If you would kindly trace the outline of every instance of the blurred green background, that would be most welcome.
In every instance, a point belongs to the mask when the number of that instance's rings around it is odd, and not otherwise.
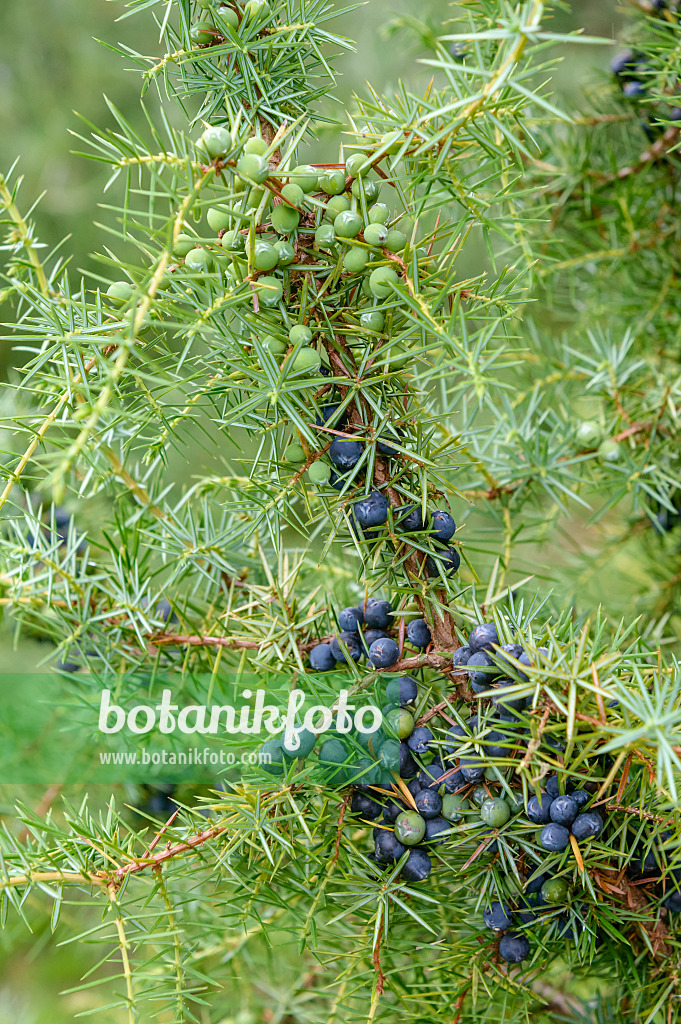
[[[75,112],[105,127],[114,125],[103,99],[104,92],[134,125],[143,126],[138,100],[141,83],[131,60],[125,60],[97,40],[132,47],[150,55],[159,53],[158,33],[150,16],[118,20],[126,7],[117,0],[23,0],[22,4],[0,3],[0,168],[5,172],[18,156],[24,181],[21,189],[22,209],[44,192],[37,214],[40,238],[51,247],[68,234],[74,267],[93,267],[89,254],[102,243],[95,223],[109,216],[99,209],[107,168],[72,154],[84,146],[68,132],[86,132]],[[0,982],[0,1024],[62,1024],[93,1005],[93,994],[63,995],[93,963],[98,952],[81,943],[59,948],[51,938],[48,918],[28,907],[27,914],[36,930],[32,933],[23,925],[13,924],[8,931],[0,931],[0,963],[5,982]],[[404,32],[388,40],[380,29],[391,16],[417,15],[437,27],[451,17],[456,5],[442,0],[370,0],[366,7],[342,17],[339,31],[359,41],[357,52],[340,59],[339,99],[345,105],[354,90],[361,91],[367,78],[380,90],[387,90],[401,75],[415,82],[427,80],[427,71],[415,64],[421,53],[417,39]],[[596,70],[606,68],[611,54],[607,46],[567,46],[554,85],[568,111],[579,107],[581,86]],[[621,16],[613,0],[573,0],[555,20],[556,32],[582,27],[589,35],[615,37],[621,28]],[[0,630],[0,669],[31,668],[46,655],[45,645],[22,638],[18,660],[9,623]],[[0,375],[6,376],[20,356],[12,353],[12,339],[6,339],[0,351]],[[75,905],[63,908],[74,933],[85,913]],[[0,801],[0,816],[11,812],[10,803]],[[191,460],[182,458],[185,475]],[[146,102],[152,105],[157,101],[150,93]],[[2,313],[6,320],[11,314],[6,306]],[[333,0],[340,11],[343,0]]]

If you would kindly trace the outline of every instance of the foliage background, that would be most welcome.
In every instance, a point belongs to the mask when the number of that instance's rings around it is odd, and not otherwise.
[[[0,166],[7,168],[20,153],[24,201],[45,191],[38,215],[41,236],[51,245],[70,233],[70,246],[79,267],[89,267],[89,252],[98,245],[95,222],[107,215],[97,209],[106,170],[74,156],[68,130],[79,130],[75,111],[103,126],[110,123],[102,96],[105,92],[134,124],[139,123],[138,77],[126,73],[119,58],[94,40],[127,43],[154,53],[159,45],[144,18],[114,23],[122,7],[104,0],[62,0],[57,4],[36,0],[23,0],[22,4],[0,4]],[[31,935],[18,923],[0,933],[0,1024],[60,1024],[94,1005],[87,991],[55,999],[85,973],[91,960],[86,942],[59,947],[51,937],[48,921],[36,914],[36,932]],[[416,13],[438,27],[447,17],[451,5],[444,0],[425,0],[417,5],[411,0],[370,0],[367,6],[339,24],[337,30],[359,40],[358,53],[341,58],[340,99],[345,103],[367,78],[380,90],[388,88],[401,74],[418,83],[428,76],[415,62],[420,54],[418,40],[404,32],[387,40],[382,28],[388,19]],[[567,110],[579,108],[582,87],[609,89],[606,69],[611,55],[607,47],[565,47],[565,61],[553,84]],[[590,35],[617,37],[623,19],[613,0],[576,0],[567,6],[556,31],[581,27]],[[44,657],[44,647],[22,636],[17,648],[8,624],[0,626],[0,668],[32,667]],[[624,608],[628,595],[617,567],[600,576],[595,600],[605,595],[617,574],[619,602]],[[21,355],[12,351],[11,338],[0,347],[0,372],[5,378]],[[576,536],[586,530],[584,518],[576,517],[565,523],[566,536]],[[194,459],[190,456],[169,469],[179,484]],[[619,531],[627,511],[624,503],[608,521],[608,530]],[[13,793],[0,792],[0,814],[9,811]],[[338,144],[328,136],[322,142],[327,152]],[[77,919],[77,907],[63,910]]]

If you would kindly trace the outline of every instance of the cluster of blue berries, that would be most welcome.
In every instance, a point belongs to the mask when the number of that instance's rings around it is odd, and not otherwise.
[[[338,615],[339,632],[328,642],[318,644],[310,651],[310,667],[317,671],[329,671],[350,660],[358,663],[362,657],[367,657],[371,666],[381,669],[392,668],[400,658],[400,649],[397,641],[390,635],[390,631],[394,632],[397,621],[392,604],[388,600],[369,599],[363,606],[344,608]],[[431,630],[423,618],[412,618],[406,626],[406,639],[410,645],[418,650],[425,650],[431,644]]]
[[[469,683],[474,693],[489,695],[504,717],[513,717],[515,711],[524,709],[526,698],[515,698],[507,693],[507,687],[517,685],[517,681],[528,682],[528,676],[522,669],[532,667],[532,658],[521,645],[514,643],[502,643],[494,623],[483,623],[471,629],[467,644],[458,648],[453,656],[452,663],[455,671],[467,674]],[[547,648],[539,648],[539,654],[548,655]]]
[[[611,62],[611,70],[625,98],[634,103],[638,103],[647,97],[649,90],[649,82],[654,72],[652,67],[647,62],[646,54],[630,49],[617,54]],[[640,126],[651,141],[665,130],[666,122],[681,122],[681,107],[671,97],[668,103],[658,104],[657,108],[647,105]]]
[[[545,789],[525,803],[521,792],[512,789],[498,761],[521,751],[523,730],[500,719],[475,716],[452,726],[441,740],[427,727],[415,725],[415,711],[409,702],[416,701],[416,687],[402,682],[400,710],[388,712],[388,720],[401,737],[400,782],[387,790],[379,785],[355,784],[351,808],[366,821],[374,821],[372,859],[382,868],[399,862],[402,880],[413,882],[425,880],[432,870],[436,847],[448,838],[475,842],[481,852],[496,854],[499,836],[512,843],[516,829],[526,858],[528,854],[528,828],[543,823],[536,845],[549,853],[560,853],[569,843],[569,826],[576,842],[583,844],[601,835],[605,824],[600,813],[587,807],[593,795],[582,789],[561,794],[558,775],[548,778]],[[499,957],[510,963],[522,962],[530,953],[529,939],[517,926],[530,926],[545,910],[555,917],[556,906],[567,902],[569,887],[566,879],[530,867],[523,893],[517,893],[513,911],[506,904],[492,903],[483,916],[486,926],[504,934],[499,941]],[[537,848],[536,863],[540,865],[547,855]]]

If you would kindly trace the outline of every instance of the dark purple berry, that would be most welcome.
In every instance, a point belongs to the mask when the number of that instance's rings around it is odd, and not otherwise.
[[[399,860],[406,848],[395,836],[393,831],[382,829],[377,829],[378,834],[375,837],[375,854],[378,861],[382,863],[388,863]]]
[[[528,818],[536,824],[548,824],[551,820],[550,810],[552,801],[550,797],[546,792],[541,793],[541,800],[536,796],[532,796],[528,802]]]
[[[569,844],[569,839],[570,835],[569,831],[565,826],[555,823],[551,823],[544,826],[540,834],[540,843],[547,851],[554,852],[560,852],[566,849]]]
[[[484,623],[475,627],[469,635],[468,644],[473,653],[487,649],[491,651],[495,645],[499,647],[499,639],[496,628],[495,623]]]
[[[366,794],[359,791],[355,790],[352,797],[351,806],[351,811],[365,819],[374,820],[380,816],[383,810],[382,805]]]
[[[559,796],[552,801],[550,809],[551,820],[557,824],[570,827],[577,817],[579,809],[576,802],[569,795],[564,796]]]
[[[410,622],[407,627],[407,637],[411,644],[420,649],[425,649],[431,642],[431,633],[428,624],[422,619],[415,619]]]
[[[369,648],[369,659],[372,665],[377,668],[388,668],[395,664],[399,659],[399,648],[396,642],[390,638],[385,638],[374,641]]]
[[[440,813],[442,809],[442,799],[436,789],[427,788],[419,791],[415,798],[416,808],[419,814],[425,819],[429,819],[437,817]]]
[[[430,729],[422,726],[417,726],[407,740],[408,747],[414,753],[421,755],[427,751],[434,738],[433,734]]]
[[[415,532],[424,530],[424,524],[421,506],[409,506],[398,511],[395,516],[396,526],[400,532]]]
[[[424,849],[417,847],[410,850],[406,863],[401,872],[402,879],[409,881],[422,881],[427,877],[431,869],[431,859]]]
[[[360,442],[353,439],[334,438],[329,449],[329,458],[336,468],[342,472],[347,472],[353,468],[359,461],[363,453],[363,446]]]
[[[454,519],[448,512],[439,510],[432,513],[431,519],[432,525],[431,535],[433,539],[441,543],[446,544],[454,535],[456,531],[456,525]]]
[[[363,621],[363,614],[360,608],[354,607],[343,608],[339,615],[338,620],[341,630],[351,632],[356,632]]]
[[[330,644],[319,644],[310,651],[310,664],[313,669],[317,671],[329,671],[335,669],[336,665],[336,659],[333,654]]]
[[[351,659],[356,662],[362,657],[362,649],[358,635],[354,632],[344,631],[334,638],[331,643],[331,651],[333,656],[337,662],[345,663],[347,659],[345,654],[341,648],[339,641],[342,641],[347,649]]]
[[[393,609],[389,601],[382,600],[370,599],[366,604],[364,611],[364,620],[367,627],[384,630],[393,625],[392,615]]]
[[[603,819],[599,813],[595,811],[587,811],[578,815],[572,823],[572,833],[579,842],[599,836],[603,830],[604,826]]]
[[[467,645],[463,645],[455,651],[452,660],[452,664],[454,668],[465,666],[472,653],[470,647]]]
[[[483,921],[486,927],[492,930],[499,931],[505,931],[513,925],[513,916],[509,907],[496,900],[491,906],[483,911]]]
[[[509,963],[519,963],[527,958],[530,952],[530,942],[524,934],[517,934],[507,933],[501,939],[499,945],[499,954],[503,960]]]
[[[361,528],[369,528],[381,526],[386,522],[388,513],[389,501],[387,497],[379,492],[373,491],[369,495],[355,503],[353,509],[355,518]]]

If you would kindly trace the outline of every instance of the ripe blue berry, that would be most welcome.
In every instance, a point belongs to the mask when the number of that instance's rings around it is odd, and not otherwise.
[[[392,831],[381,829],[377,829],[375,839],[375,853],[377,860],[381,863],[389,863],[399,860],[407,848],[400,842]]]
[[[496,628],[495,623],[484,623],[475,627],[469,635],[468,644],[473,653],[484,650],[492,650],[494,645],[499,646],[499,639]]]
[[[470,647],[466,645],[461,645],[455,652],[452,659],[452,664],[454,668],[461,667],[466,665],[472,653]]]
[[[393,609],[391,603],[385,600],[369,599],[364,610],[364,616],[366,625],[371,628],[386,629],[393,625],[392,618],[392,613]]]
[[[338,621],[342,631],[357,632],[364,619],[361,609],[354,607],[349,607],[341,610],[339,614]]]
[[[415,801],[417,810],[423,819],[430,819],[436,817],[441,814],[443,803],[442,799],[437,790],[433,788],[422,789],[415,797]]]
[[[459,762],[459,767],[465,782],[469,783],[478,782],[484,777],[485,769],[485,765],[480,763],[479,759],[473,758],[462,758]]]
[[[317,671],[329,671],[335,669],[336,665],[336,660],[333,654],[330,644],[319,644],[310,651],[310,666]]]
[[[472,685],[488,686],[499,673],[499,669],[486,651],[480,650],[471,654],[466,665],[466,669],[469,675],[469,679]]]
[[[557,776],[553,775],[547,779],[545,788],[550,797],[554,799],[560,795],[559,781]]]
[[[421,881],[426,879],[431,869],[431,859],[424,849],[418,847],[411,850],[404,866],[401,872],[402,879],[409,881]]]
[[[329,451],[329,456],[333,464],[342,472],[346,472],[352,469],[359,461],[363,452],[363,447],[361,443],[353,439],[349,439],[335,438],[331,443]]]
[[[386,687],[386,696],[387,700],[401,707],[414,703],[417,697],[418,691],[416,680],[409,676],[401,676],[390,681]]]
[[[488,908],[483,911],[483,922],[488,929],[499,931],[505,931],[513,925],[513,916],[510,908],[506,905],[498,901],[494,901]]]
[[[587,811],[578,815],[572,823],[572,833],[578,841],[582,841],[596,837],[600,835],[604,827],[604,823],[600,814],[595,811]]]
[[[432,534],[433,539],[441,543],[446,544],[454,535],[456,531],[456,525],[452,516],[446,511],[439,510],[432,513],[431,519],[432,523]]]
[[[569,844],[569,831],[565,826],[555,823],[551,823],[544,826],[540,834],[540,843],[547,851],[554,852],[562,852]]]
[[[427,623],[422,619],[415,619],[410,622],[407,627],[407,636],[410,642],[416,647],[420,649],[425,649],[431,642],[431,633]]]
[[[374,641],[369,648],[369,659],[375,668],[388,668],[395,664],[399,659],[399,648],[396,642],[390,638],[384,638]]]
[[[550,810],[552,801],[549,795],[542,791],[541,800],[536,796],[532,796],[528,802],[528,818],[536,824],[548,824],[551,820]]]
[[[423,531],[424,525],[421,506],[409,506],[399,511],[396,515],[396,528],[402,532],[408,532]]]
[[[470,717],[463,725],[456,723],[452,725],[446,735],[445,740],[449,745],[445,748],[448,753],[455,753],[465,740],[477,729],[478,723],[478,715]]]
[[[437,845],[445,841],[447,837],[440,834],[448,831],[452,828],[451,823],[443,817],[436,817],[431,819],[427,819],[425,823],[425,829],[424,842],[430,842]]]
[[[461,557],[457,548],[450,548],[439,551],[435,556],[429,555],[426,559],[426,569],[429,576],[437,576],[441,573],[447,576],[455,575],[459,570],[461,561]]]
[[[334,658],[337,662],[345,663],[347,661],[346,656],[340,646],[339,639],[342,640],[346,647],[352,660],[358,662],[362,656],[362,648],[358,637],[356,633],[348,631],[343,631],[331,641],[331,651]]]
[[[355,503],[353,509],[355,517],[361,527],[377,527],[383,525],[387,519],[389,504],[388,498],[383,494],[373,490],[368,496]]]
[[[359,791],[355,790],[352,797],[351,806],[351,811],[362,816],[364,819],[375,820],[380,816],[383,810],[382,805],[366,794]]]
[[[518,660],[524,649],[518,644],[510,643],[502,645],[498,650],[491,651],[502,665],[506,671],[513,671],[514,665],[510,658]]]
[[[339,404],[331,404],[321,407],[320,412],[315,418],[315,424],[318,426],[331,425],[339,427],[345,422],[346,416],[346,412],[338,413],[340,406]]]
[[[398,449],[387,443],[384,439],[378,438],[376,441],[376,446],[381,454],[394,457],[400,454],[399,453]]]
[[[574,822],[577,817],[579,809],[576,803],[571,796],[557,796],[552,802],[550,810],[551,820],[559,825],[570,826]]]
[[[526,896],[519,898],[518,905],[518,909],[515,916],[520,924],[530,924],[534,923],[538,913],[546,906],[545,902],[539,891],[534,892],[528,892]],[[544,878],[547,876],[540,876]]]
[[[383,809],[383,820],[389,824],[393,824],[399,815],[406,809],[404,803],[395,799],[390,798]]]
[[[524,960],[528,957],[530,950],[530,943],[526,936],[522,934],[515,934],[507,933],[501,939],[499,945],[499,954],[503,960],[509,963],[518,963]]]
[[[420,771],[417,781],[422,789],[431,788],[438,789],[439,785],[439,780],[444,773],[445,769],[440,759],[435,759],[426,767]]]
[[[419,768],[406,741],[401,741],[400,745],[399,760],[399,774],[402,779],[412,779],[418,774]]]
[[[529,894],[534,894],[539,893],[549,876],[543,873],[542,873],[534,877],[529,881],[528,881],[525,887],[525,892]]]
[[[647,94],[647,90],[643,83],[635,79],[624,84],[622,91],[624,96],[629,99],[637,99],[641,98]]]
[[[515,712],[523,710],[526,705],[526,697],[517,697],[509,694],[505,687],[503,687],[494,690],[492,699],[499,712],[501,718],[505,720],[513,720],[517,718]],[[505,679],[500,681],[502,683],[513,684],[512,680]]]
[[[433,734],[430,729],[420,726],[415,728],[413,732],[407,741],[410,750],[414,753],[421,755],[427,751],[434,738]]]
[[[681,892],[677,891],[673,891],[665,900],[663,904],[668,911],[672,913],[681,913]]]
[[[570,793],[572,800],[576,802],[579,810],[581,810],[591,799],[591,794],[584,790],[576,790]]]
[[[372,643],[381,638],[387,638],[389,634],[383,630],[377,629],[367,629],[361,636],[362,639],[367,652]]]

